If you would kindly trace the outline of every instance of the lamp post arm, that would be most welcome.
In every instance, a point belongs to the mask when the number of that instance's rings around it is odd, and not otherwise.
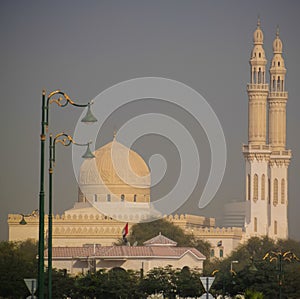
[[[84,104],[80,104],[73,101],[71,99],[67,94],[59,90],[55,90],[48,95],[47,100],[44,104],[43,107],[43,111],[45,111],[45,124],[47,129],[49,122],[49,108],[50,104],[55,103],[60,107],[64,107],[68,105],[69,104],[76,107],[80,107],[82,108],[90,106],[92,103],[93,102],[89,102]],[[54,96],[58,96],[57,98],[53,98]]]

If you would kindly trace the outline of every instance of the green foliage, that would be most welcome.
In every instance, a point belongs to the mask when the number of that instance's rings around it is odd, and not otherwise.
[[[156,236],[160,233],[174,241],[177,242],[177,246],[190,247],[194,247],[200,251],[204,256],[209,257],[210,248],[211,246],[209,242],[203,240],[195,239],[193,235],[185,233],[184,230],[179,227],[171,222],[164,219],[160,219],[152,222],[138,223],[132,226],[130,233],[127,239],[133,245],[136,241],[139,246],[142,246],[144,242]],[[124,245],[122,238],[116,245]]]
[[[28,240],[24,242],[10,242],[4,241],[0,242],[0,296],[7,298],[17,298],[27,296],[30,294],[24,282],[24,278],[37,278],[37,243],[30,240]]]
[[[126,298],[142,298],[139,288],[139,284],[140,274],[134,271],[126,271],[121,268],[115,268],[109,271],[104,270],[100,270],[95,273],[88,273],[75,278],[75,287],[71,297],[76,299],[83,298],[91,298],[104,299],[109,298],[113,299]]]
[[[65,270],[61,270],[53,269],[52,272],[52,298],[59,298],[64,299],[69,297],[70,295],[74,290],[74,284],[75,278],[72,277],[67,274]],[[45,284],[46,298],[48,298],[48,270],[45,274]]]
[[[267,237],[261,238],[254,237],[248,240],[248,242],[239,246],[231,255],[222,261],[219,260],[212,262],[206,270],[211,273],[215,270],[218,269],[213,287],[218,294],[227,294],[234,295],[239,293],[243,293],[247,290],[262,293],[266,299],[271,299],[278,298],[279,289],[278,278],[278,264],[276,261],[270,262],[262,259],[268,251],[280,251],[285,252],[290,250],[299,256],[300,250],[300,243],[292,240],[280,240],[276,243]],[[283,265],[284,277],[282,288],[283,298],[300,298],[300,276],[299,272],[300,268],[300,263],[294,262],[290,263],[286,261]],[[238,260],[239,264],[234,264],[234,270],[236,274],[230,272],[230,263],[234,260]],[[253,263],[251,262],[252,257]]]
[[[262,293],[260,292],[258,292],[250,290],[246,290],[245,295],[245,299],[264,299],[264,297]]]

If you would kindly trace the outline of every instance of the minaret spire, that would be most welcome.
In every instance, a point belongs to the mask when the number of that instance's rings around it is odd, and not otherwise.
[[[286,104],[288,96],[287,92],[285,90],[285,80],[286,70],[284,60],[282,55],[282,51],[283,47],[282,42],[279,36],[279,27],[277,26],[276,32],[276,36],[273,42],[273,57],[271,62],[270,73],[270,92],[268,100],[269,104],[269,142],[272,147],[278,149],[285,149],[286,143]]]
[[[255,236],[263,236],[268,234],[268,202],[267,198],[268,182],[268,164],[271,152],[267,143],[267,99],[269,90],[269,86],[266,82],[266,66],[267,62],[263,45],[263,33],[260,24],[260,20],[258,17],[257,27],[253,35],[253,47],[250,60],[251,75],[250,82],[247,86],[248,98],[248,145],[243,145],[243,152],[246,164],[246,216],[245,220],[246,234],[248,237]]]
[[[247,87],[248,94],[249,98],[249,103],[248,138],[249,144],[266,144],[267,130],[266,118],[267,102],[268,88],[268,84],[266,84],[266,67],[267,61],[265,56],[265,52],[263,46],[263,32],[260,26],[260,19],[258,18],[257,28],[254,32],[253,37],[253,47],[250,60],[251,74],[250,82]]]
[[[277,26],[275,38],[273,42],[273,56],[270,68],[270,90],[268,98],[269,110],[269,144],[272,152],[270,157],[269,166],[270,192],[269,196],[270,200],[270,215],[269,236],[276,239],[280,238],[284,239],[288,237],[288,222],[287,213],[288,191],[288,168],[291,157],[291,151],[286,149],[286,105],[288,98],[288,94],[285,89],[285,80],[286,70],[284,60],[282,55],[283,49],[283,45],[279,35],[279,27]]]
[[[257,28],[260,28],[261,23],[260,20],[260,15],[258,15],[257,24]]]

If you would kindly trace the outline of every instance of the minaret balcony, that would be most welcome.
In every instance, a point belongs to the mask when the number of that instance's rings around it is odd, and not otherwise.
[[[286,99],[288,96],[288,92],[284,91],[272,91],[269,93],[269,97],[267,98],[272,99],[281,99],[279,98]]]
[[[247,91],[264,91],[268,92],[269,88],[269,84],[260,84],[254,83],[250,83],[248,84],[247,85]]]
[[[253,152],[270,153],[271,153],[271,146],[267,144],[249,144],[247,145],[243,144],[243,152],[245,153],[250,152],[248,153]]]

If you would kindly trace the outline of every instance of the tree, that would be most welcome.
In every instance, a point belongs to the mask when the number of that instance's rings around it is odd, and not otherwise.
[[[300,243],[292,240],[279,240],[276,244],[273,240],[266,237],[262,238],[255,237],[248,240],[247,243],[242,244],[228,257],[223,260],[214,260],[206,270],[211,273],[216,270],[216,280],[212,287],[216,293],[227,293],[233,295],[240,293],[244,293],[247,288],[250,291],[262,293],[266,299],[271,299],[278,298],[279,287],[278,282],[279,266],[278,261],[274,260],[270,262],[262,259],[266,253],[271,251],[278,252],[283,252],[292,251],[298,255],[300,251]],[[283,270],[284,276],[282,290],[284,297],[293,298],[300,298],[300,293],[299,289],[300,281],[300,263],[284,261],[283,265]],[[237,259],[239,263],[235,265],[236,276],[230,273],[230,262]]]
[[[30,240],[28,240],[24,242],[12,242],[4,241],[0,242],[0,296],[7,298],[15,298],[27,296],[30,294],[24,282],[24,278],[37,278],[37,243]]]
[[[141,287],[142,291],[149,295],[153,294],[157,294],[160,293],[169,298],[175,298],[175,296],[177,292],[176,277],[176,273],[174,269],[170,266],[167,266],[163,268],[162,267],[158,267],[151,269],[141,283]]]
[[[84,275],[79,276],[76,278],[75,287],[74,291],[71,296],[73,298],[90,298],[104,299],[108,298],[115,299],[134,299],[143,298],[140,292],[139,285],[140,274],[134,271],[129,270],[127,271],[121,268],[114,268],[109,271],[102,269],[94,273],[88,273]]]
[[[204,291],[200,278],[201,275],[199,271],[194,270],[190,270],[187,266],[181,269],[183,270],[178,270],[176,274],[177,276],[176,282],[177,286],[177,294],[183,298],[188,297],[199,297]]]
[[[62,298],[62,299],[70,297],[72,293],[74,290],[74,277],[72,277],[68,274],[67,274],[66,270],[62,270],[52,269],[52,297],[55,298]],[[48,298],[48,271],[47,270],[45,277],[46,286],[45,284],[46,295],[46,298]]]
[[[129,236],[127,238],[130,244],[136,243],[141,246],[142,246],[144,242],[156,236],[160,233],[169,238],[177,242],[177,246],[194,247],[207,257],[209,256],[210,248],[211,246],[209,242],[195,238],[193,235],[185,233],[183,229],[164,219],[160,219],[152,222],[138,223],[133,225],[130,232]],[[114,245],[124,245],[122,238]]]

